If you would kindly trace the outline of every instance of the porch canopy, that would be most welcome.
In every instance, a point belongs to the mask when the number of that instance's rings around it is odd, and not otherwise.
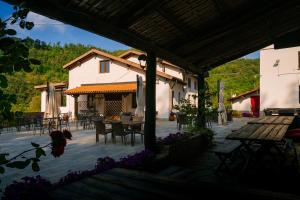
[[[88,94],[107,93],[123,93],[136,92],[137,86],[136,82],[132,83],[119,83],[111,84],[113,83],[108,84],[104,84],[86,85],[82,85],[82,86],[67,90],[63,93],[70,95],[83,94]]]
[[[286,1],[280,0],[191,0],[130,0],[124,1],[118,0],[112,1],[80,0],[45,0],[41,1],[31,0],[24,0],[26,6],[35,12],[112,39],[147,52],[155,52],[158,57],[169,61],[176,65],[197,73],[201,73],[219,65],[252,52],[268,45],[282,41],[286,41],[282,37],[295,31],[299,31],[300,25],[300,0],[290,0]],[[4,0],[11,3],[19,3],[19,0]]]
[[[163,0],[129,0],[125,1],[117,0],[113,1],[79,0],[45,0],[41,1],[31,0],[24,0],[25,5],[35,12],[43,15],[112,39],[147,52],[146,91],[145,138],[145,147],[152,150],[155,145],[155,118],[156,114],[155,95],[156,71],[156,56],[166,60],[184,69],[198,74],[198,115],[197,124],[205,126],[204,110],[205,106],[205,99],[204,74],[209,70],[231,60],[235,59],[274,43],[276,48],[300,45],[299,37],[300,23],[300,0],[285,1],[281,0]],[[14,4],[21,2],[17,0],[4,0]]]

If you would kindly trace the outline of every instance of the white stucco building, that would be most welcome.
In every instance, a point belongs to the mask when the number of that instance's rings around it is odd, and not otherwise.
[[[60,109],[62,113],[71,113],[73,117],[76,109],[79,113],[85,110],[95,110],[107,116],[111,116],[118,115],[122,112],[134,112],[136,105],[135,95],[136,93],[136,83],[137,75],[141,76],[145,82],[145,71],[140,65],[138,56],[143,53],[131,50],[126,52],[118,57],[112,55],[92,48],[91,50],[80,56],[63,66],[69,73],[69,83],[57,88],[58,93],[62,94],[59,99]],[[181,98],[189,98],[196,103],[192,96],[197,94],[197,78],[195,74],[189,73],[178,67],[158,58],[157,63],[156,101],[157,118],[167,118],[174,105],[178,103]],[[44,85],[34,87],[42,91],[41,100],[41,111],[45,111],[46,93],[46,87]],[[78,99],[77,109],[74,96]],[[65,87],[64,92],[61,92],[63,87]],[[144,66],[144,61],[141,65]]]
[[[229,100],[231,102],[232,110],[238,111],[242,113],[249,113],[253,115],[258,117],[259,115],[259,101],[260,103],[259,96],[259,88],[255,88],[255,89],[245,92],[236,96],[231,97]]]
[[[260,52],[260,110],[262,111],[268,108],[300,108],[300,47],[287,48],[279,49],[274,49],[273,45],[263,48]]]

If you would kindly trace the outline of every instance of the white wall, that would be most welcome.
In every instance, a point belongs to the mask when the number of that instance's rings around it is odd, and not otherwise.
[[[41,93],[41,112],[45,112],[46,108],[46,102],[47,94],[45,90],[44,89]]]
[[[138,55],[132,55],[132,54],[127,58],[125,59],[128,60],[132,62],[136,63],[140,65],[140,61],[138,59]],[[146,62],[142,60],[141,61],[141,65],[144,66],[146,65]]]
[[[168,65],[160,63],[157,62],[157,71],[163,72],[170,75],[180,79],[184,79],[183,78],[182,70],[174,67],[172,67]],[[127,58],[126,59],[128,60],[135,63],[140,64],[138,58],[138,56],[136,55],[131,55]],[[145,61],[142,61],[141,64],[144,65],[145,65]],[[165,71],[163,71],[163,68],[165,68]]]
[[[169,93],[170,87],[169,88],[169,83],[167,82],[162,78],[160,78],[158,82],[158,84],[156,84],[156,110],[158,113],[157,118],[168,118],[169,116],[170,109],[169,102],[169,98],[171,98]]]
[[[240,98],[238,99],[233,101],[232,104],[232,110],[234,110],[246,112],[250,112],[251,110],[251,100],[250,96],[248,96],[244,98]]]
[[[273,45],[260,50],[260,55],[260,110],[262,111],[266,108],[300,108],[299,99],[300,71],[298,68],[298,52],[300,51],[300,47],[289,48],[274,50]],[[279,60],[278,66],[274,67],[276,60]]]
[[[163,68],[165,68],[164,74],[165,73],[174,77],[181,79],[183,79],[183,75],[182,70],[174,67],[172,67],[168,65],[160,63],[157,63],[157,69],[158,71],[162,71],[163,73]]]
[[[98,56],[94,56],[87,60],[85,62],[70,70],[69,71],[69,89],[73,88],[78,87],[82,84],[108,83],[129,82],[136,81],[136,76],[137,74],[143,77],[143,80],[145,80],[145,77],[143,73],[135,71],[131,68],[128,67],[124,64],[116,62],[110,61],[110,72],[108,73],[99,73],[99,62],[102,60],[107,60],[106,58]]]
[[[79,66],[74,68],[69,71],[69,89],[78,87],[82,84],[89,84],[110,83],[127,82],[131,82],[136,81],[136,75],[139,75],[143,77],[144,81],[146,76],[142,73],[133,70],[125,65],[121,63],[115,62],[110,62],[110,73],[99,73],[99,64],[100,60],[105,60],[107,59],[98,56],[94,56],[87,60]],[[158,113],[157,118],[167,118],[169,114],[169,86],[168,82],[163,78],[159,78],[159,82],[156,86],[156,100],[157,100],[156,104]],[[68,95],[67,99],[67,103],[68,111],[74,113],[74,98]],[[82,101],[83,95],[79,95],[78,101]],[[130,96],[127,101],[131,100]]]

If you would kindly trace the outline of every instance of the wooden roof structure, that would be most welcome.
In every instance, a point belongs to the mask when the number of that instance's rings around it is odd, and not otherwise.
[[[148,52],[155,52],[157,57],[167,60],[173,64],[189,70],[195,73],[201,73],[219,65],[247,54],[271,44],[284,36],[300,29],[300,0],[294,0],[285,1],[281,0],[167,0],[117,0],[113,1],[105,0],[45,0],[41,1],[31,0],[25,0],[25,5],[35,12],[43,15],[86,30],[123,43],[132,47]],[[18,3],[18,0],[4,0],[10,3]]]

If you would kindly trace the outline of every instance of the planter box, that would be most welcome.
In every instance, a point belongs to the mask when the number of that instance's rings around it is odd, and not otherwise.
[[[201,134],[197,134],[192,136],[191,136],[186,139],[182,140],[170,145],[162,145],[160,148],[160,153],[157,155],[156,164],[162,166],[160,165],[178,164],[188,161],[193,158],[195,154],[198,154],[206,150],[210,143],[207,138]]]

